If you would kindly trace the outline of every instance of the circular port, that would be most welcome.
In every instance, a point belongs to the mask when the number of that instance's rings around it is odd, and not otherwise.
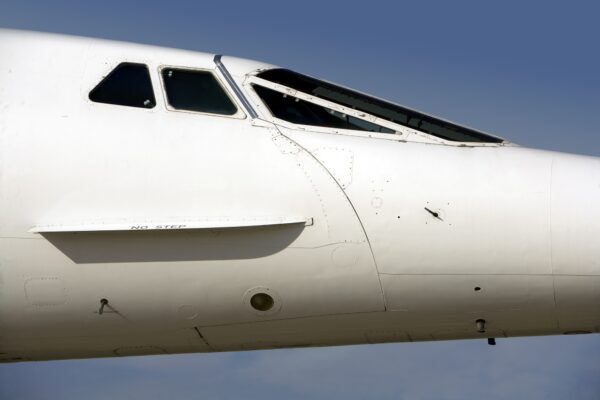
[[[279,313],[283,304],[281,297],[274,289],[263,286],[256,286],[249,289],[243,294],[243,303],[247,310],[260,317],[267,317]]]
[[[265,293],[258,293],[251,296],[250,303],[253,308],[259,311],[268,311],[273,307],[274,303],[274,298],[269,295]]]

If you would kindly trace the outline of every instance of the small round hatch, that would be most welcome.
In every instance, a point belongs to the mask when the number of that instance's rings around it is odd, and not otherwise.
[[[266,311],[271,310],[274,304],[274,300],[269,294],[265,293],[258,293],[253,295],[250,299],[250,303],[253,308],[259,311]]]
[[[248,310],[258,315],[264,316],[276,314],[281,309],[282,303],[281,298],[276,291],[266,287],[255,287],[248,290],[244,295],[243,302]]]

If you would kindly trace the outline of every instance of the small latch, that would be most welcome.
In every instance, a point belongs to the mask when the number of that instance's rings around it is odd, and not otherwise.
[[[101,304],[98,312],[100,316],[101,315],[103,314],[104,307],[109,303],[107,299],[106,298],[102,298],[100,301],[100,305]]]

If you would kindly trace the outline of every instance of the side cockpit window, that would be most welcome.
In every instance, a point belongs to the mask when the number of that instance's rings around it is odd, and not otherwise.
[[[237,113],[237,108],[226,92],[217,80],[212,72],[196,70],[176,68],[163,68],[161,72],[168,104],[172,109],[179,110],[231,116]]]
[[[358,92],[285,69],[269,69],[261,72],[256,75],[258,86],[254,84],[254,89],[276,117],[291,122],[295,122],[285,117],[284,113],[276,114],[278,109],[290,109],[285,104],[276,104],[275,100],[265,97],[264,86],[280,90],[284,99],[287,91],[299,101],[300,97],[312,103],[324,102],[344,108],[360,120],[360,125],[352,120],[352,124],[361,126],[365,130],[392,133],[396,132],[393,128],[404,127],[413,129],[441,139],[453,142],[488,143],[501,143],[505,140],[478,131],[382,100]],[[387,126],[381,130],[374,130],[373,124],[368,125],[366,129],[364,124],[369,117],[378,124]],[[282,100],[280,95],[279,103],[289,103],[290,100]],[[346,129],[358,129],[355,127],[350,127]],[[323,126],[329,125],[313,124]]]
[[[141,108],[151,108],[155,107],[156,103],[148,68],[145,64],[131,63],[121,63],[106,76],[89,94],[89,99],[94,102],[101,103]]]
[[[388,133],[393,133],[393,130],[354,117],[292,96],[261,86],[253,85],[253,88],[275,117],[295,124],[364,131]]]

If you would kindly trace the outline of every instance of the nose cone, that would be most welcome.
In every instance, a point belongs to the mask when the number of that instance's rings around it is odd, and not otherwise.
[[[552,239],[551,256],[555,285],[556,303],[560,327],[565,331],[600,331],[600,158],[569,155],[555,155],[552,164],[551,210],[551,235]]]

